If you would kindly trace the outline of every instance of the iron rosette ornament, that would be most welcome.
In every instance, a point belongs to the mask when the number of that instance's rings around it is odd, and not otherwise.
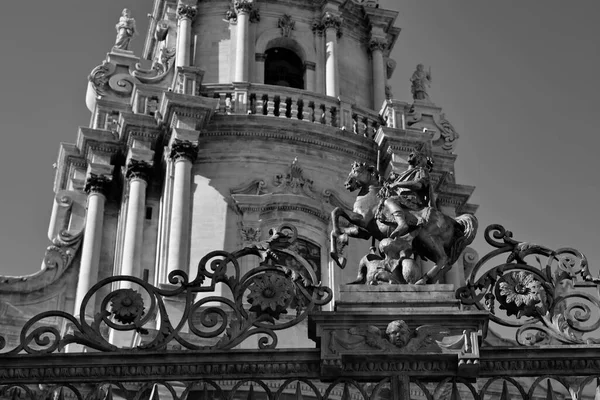
[[[278,340],[276,332],[294,326],[306,318],[311,311],[329,302],[332,298],[331,289],[321,286],[312,266],[294,250],[298,232],[292,226],[285,225],[270,231],[270,237],[263,241],[252,243],[237,252],[213,251],[200,260],[196,277],[191,281],[183,270],[172,271],[168,277],[168,283],[156,287],[141,279],[131,276],[113,276],[96,283],[84,297],[77,316],[59,310],[43,312],[30,319],[21,330],[18,346],[4,351],[7,341],[0,335],[0,353],[8,354],[27,353],[51,353],[63,350],[67,345],[76,344],[100,351],[153,351],[169,349],[212,350],[225,350],[233,348],[252,336],[257,336],[259,348],[276,348]],[[119,348],[108,340],[111,331],[130,332],[137,345],[131,348]],[[255,267],[242,274],[239,260],[246,257],[258,260]],[[180,313],[176,318],[167,306],[175,299]],[[94,298],[103,295],[99,310],[92,316]],[[286,264],[282,265],[277,261],[285,255]],[[64,321],[61,330],[56,320]],[[254,265],[250,260],[245,265]]]
[[[593,344],[600,343],[600,339],[593,337],[600,326],[600,300],[592,292],[598,293],[600,279],[591,278],[586,257],[580,251],[570,248],[562,248],[555,250],[535,244],[513,240],[513,234],[500,225],[489,225],[485,231],[485,241],[496,249],[481,258],[467,278],[465,286],[457,290],[456,295],[464,305],[476,307],[490,312],[490,319],[504,326],[516,328],[516,339],[519,344],[527,346],[545,344]],[[500,263],[490,268],[491,260],[505,257]]]

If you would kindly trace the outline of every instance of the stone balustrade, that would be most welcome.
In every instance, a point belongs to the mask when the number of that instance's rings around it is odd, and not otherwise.
[[[278,86],[259,84],[246,84],[241,88],[236,87],[236,84],[213,84],[204,86],[202,95],[219,99],[216,111],[217,114],[248,114],[291,119],[336,127],[372,139],[380,124],[380,118],[376,112],[350,104],[333,97],[314,93],[308,93],[303,90]]]

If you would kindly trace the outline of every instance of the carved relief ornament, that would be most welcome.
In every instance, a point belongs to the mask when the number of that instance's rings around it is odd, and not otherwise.
[[[177,15],[179,19],[186,19],[193,20],[197,14],[197,8],[193,6],[181,4],[180,6],[179,4],[177,11]]]
[[[287,174],[278,174],[275,176],[273,184],[281,189],[285,192],[290,192],[294,194],[303,194],[314,199],[315,196],[312,189],[313,181],[304,177],[302,168],[298,164],[296,157],[289,168]]]
[[[261,230],[260,228],[248,227],[242,226],[240,229],[240,234],[242,239],[244,243],[250,243],[257,242],[260,240],[261,234]]]
[[[291,31],[295,29],[295,22],[289,14],[283,14],[278,20],[278,26],[281,30],[281,33],[283,37],[290,37],[291,35]]]
[[[119,95],[127,96],[132,93],[135,82],[135,78],[129,73],[115,73],[116,69],[115,65],[105,60],[102,64],[94,68],[88,77],[88,80],[91,84],[97,96],[103,96],[108,95],[110,90],[111,91]]]
[[[228,10],[225,13],[225,20],[233,24],[237,23],[237,14],[234,8],[230,6],[229,6]]]

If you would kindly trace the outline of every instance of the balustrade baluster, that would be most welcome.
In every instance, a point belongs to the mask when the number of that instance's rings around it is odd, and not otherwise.
[[[312,101],[310,101],[308,105],[308,118],[307,120],[314,123],[315,121],[315,103]]]
[[[279,117],[282,118],[288,118],[288,102],[289,98],[286,98],[286,99],[282,101],[280,99],[279,108]]]
[[[290,118],[294,119],[294,120],[298,119],[298,113],[299,115],[298,106],[298,101],[293,101],[295,100],[290,99],[290,111],[289,109],[290,114]]]
[[[326,107],[323,103],[319,107],[319,123],[324,124],[328,124],[327,112]]]
[[[358,134],[359,132],[359,118],[357,114],[353,112],[352,117],[352,131],[354,134]]]
[[[267,115],[268,113],[268,95],[264,94],[261,99],[262,103],[261,106],[261,114],[263,115]]]
[[[368,138],[368,117],[364,116],[366,117],[362,117],[361,122],[360,129],[361,127],[361,132],[363,136]]]
[[[265,114],[271,116],[275,115],[277,97],[276,96],[274,97],[268,97],[267,106],[267,114]]]
[[[304,102],[301,98],[297,102],[297,118],[300,120],[308,121],[308,107],[305,107]]]
[[[338,115],[337,108],[334,106],[333,105],[330,109],[330,125],[334,127],[338,127],[339,126],[338,119]]]

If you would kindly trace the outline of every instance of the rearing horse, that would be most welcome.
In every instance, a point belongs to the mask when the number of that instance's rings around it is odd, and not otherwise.
[[[359,190],[352,211],[337,207],[332,211],[331,256],[340,267],[344,268],[347,260],[338,253],[338,245],[345,246],[348,242],[348,236],[367,240],[373,238],[379,241],[389,238],[397,225],[393,222],[386,222],[394,219],[386,214],[383,221],[376,217],[382,200],[378,195],[382,187],[379,180],[379,174],[373,166],[368,166],[364,163],[354,162],[345,184],[346,189],[352,192]],[[424,213],[426,217],[423,225],[418,227],[410,246],[414,252],[422,258],[430,260],[437,264],[420,279],[415,284],[433,283],[439,275],[448,271],[464,249],[474,240],[478,226],[478,220],[471,214],[463,214],[454,219],[432,207]],[[339,222],[340,216],[352,224],[348,227],[340,227]],[[384,209],[384,215],[388,211]]]

